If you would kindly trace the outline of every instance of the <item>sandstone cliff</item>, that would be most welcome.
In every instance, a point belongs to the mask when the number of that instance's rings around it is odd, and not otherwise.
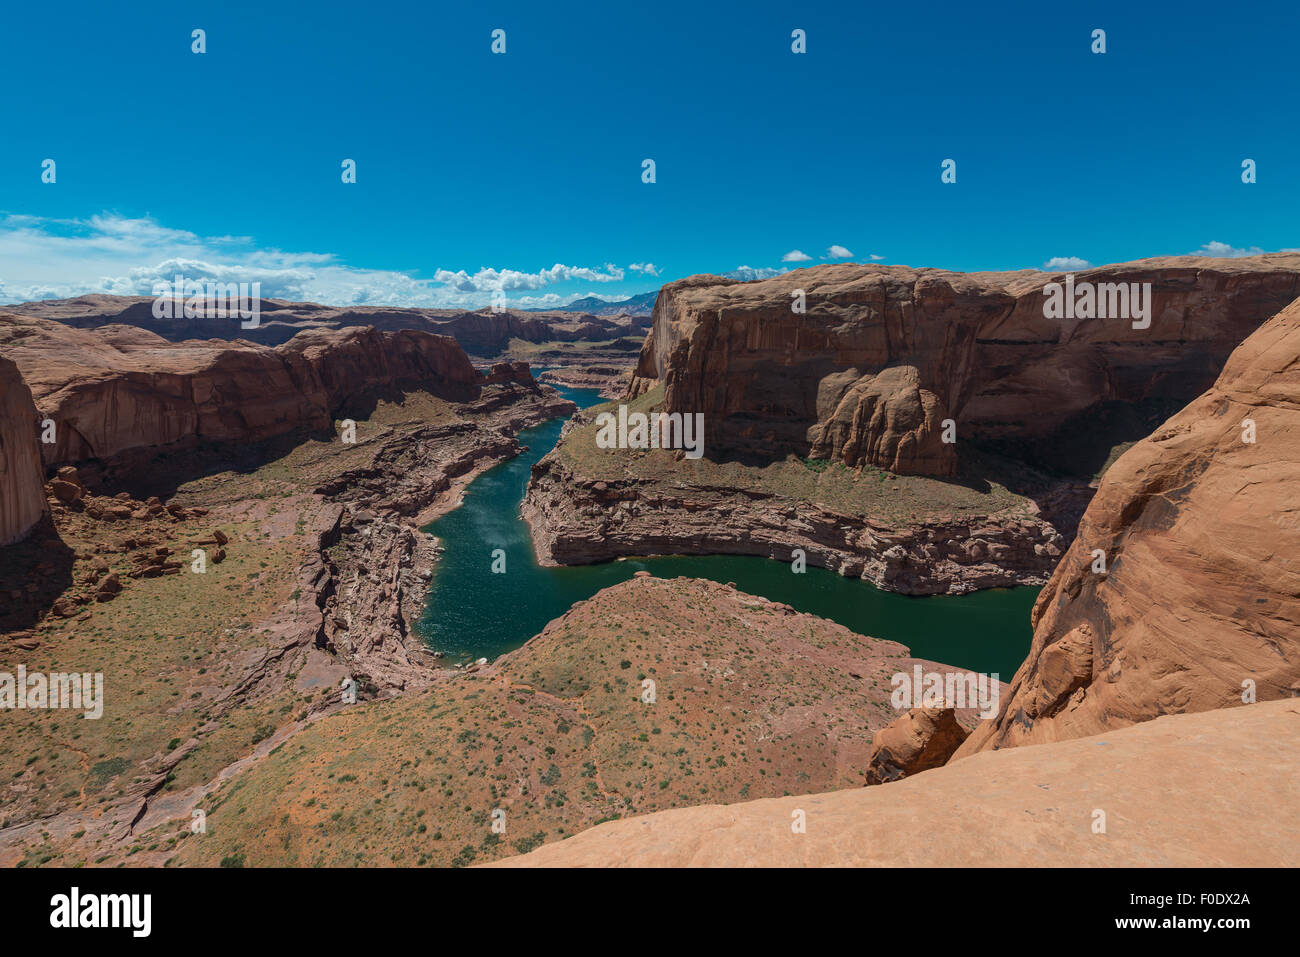
[[[0,356],[0,547],[25,538],[46,511],[46,507],[37,424],[38,417],[31,393],[14,363]]]
[[[360,327],[302,332],[285,344],[272,348],[245,341],[208,340],[173,343],[141,328],[110,325],[91,330],[75,329],[53,321],[0,315],[0,350],[13,359],[32,388],[39,411],[57,422],[57,442],[41,446],[45,465],[111,457],[128,450],[199,441],[251,443],[297,430],[330,429],[333,417],[368,394],[403,384],[417,385],[445,398],[473,402],[485,385],[511,381],[536,389],[526,364],[499,365],[487,377],[475,371],[464,351],[451,338],[406,330],[385,332]]]
[[[969,866],[1067,867],[1136,866],[1292,866],[1300,852],[1300,825],[1290,810],[1300,801],[1295,770],[1300,764],[1300,701],[1278,701],[1227,711],[1173,716],[1099,736],[1054,745],[984,754],[898,782],[819,794],[672,810],[605,824],[494,866],[603,866]],[[792,833],[793,812],[804,811],[807,833]]]
[[[1107,472],[1080,525],[1078,535],[1035,605],[1033,644],[998,717],[981,725],[956,754],[958,759],[975,751],[1080,737],[1178,712],[1202,711],[1240,705],[1250,689],[1262,701],[1300,692],[1300,478],[1300,303],[1299,299],[1238,346],[1213,387],[1120,458]]]
[[[748,453],[826,457],[852,465],[869,464],[904,474],[953,475],[962,441],[973,439],[1011,443],[1045,443],[1070,433],[1079,418],[1108,403],[1186,402],[1210,385],[1233,347],[1300,293],[1300,254],[1271,254],[1247,259],[1217,260],[1194,257],[1151,259],[1081,271],[1077,283],[1151,283],[1150,327],[1137,329],[1129,319],[1051,319],[1044,317],[1044,285],[1065,277],[1033,271],[970,274],[882,265],[829,265],[800,269],[766,281],[736,282],[708,275],[663,286],[629,394],[634,397],[662,382],[665,411],[704,413],[709,454]],[[956,422],[956,444],[942,441],[945,419]],[[806,314],[794,313],[791,306],[800,290],[806,298]]]

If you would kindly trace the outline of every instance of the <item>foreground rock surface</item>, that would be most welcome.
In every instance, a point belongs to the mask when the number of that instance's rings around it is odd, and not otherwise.
[[[1232,355],[1213,387],[1124,455],[1108,470],[1071,546],[1034,608],[1035,634],[1031,650],[998,717],[980,727],[958,752],[958,758],[979,750],[1054,741],[1098,733],[1167,714],[1239,706],[1249,691],[1261,701],[1291,696],[1300,690],[1300,425],[1300,304],[1298,300],[1250,336]],[[1095,552],[1104,553],[1106,572],[1098,573]]]
[[[1292,812],[1300,798],[1300,701],[1277,701],[1231,710],[1165,717],[1139,726],[1041,748],[1015,749],[984,754],[897,783],[811,795],[674,810],[601,825],[569,839],[502,862],[496,866],[551,867],[584,866],[971,866],[1292,867],[1300,853],[1300,822]],[[806,834],[791,833],[792,814],[799,809],[806,814]],[[1105,833],[1093,833],[1097,810],[1105,813]]]

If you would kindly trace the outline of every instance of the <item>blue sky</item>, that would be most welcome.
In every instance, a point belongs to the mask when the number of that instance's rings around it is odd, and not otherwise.
[[[263,2],[12,5],[6,10],[6,77],[0,104],[0,302],[91,291],[144,292],[152,277],[176,271],[263,280],[263,294],[341,302],[482,307],[500,286],[511,303],[537,306],[591,294],[617,299],[696,272],[771,271],[829,257],[967,270],[1026,268],[1069,257],[1098,264],[1148,256],[1300,247],[1300,72],[1294,64],[1300,5],[1273,1],[1245,5],[1096,3],[752,3],[286,4]],[[191,30],[206,29],[208,53],[191,54]],[[357,184],[340,183],[342,159],[357,160]],[[1090,53],[1092,29],[1106,29],[1108,53]],[[507,54],[490,53],[492,29],[506,29]],[[957,160],[957,184],[939,182],[944,158]],[[1258,183],[1241,183],[1242,159],[1258,162]],[[791,53],[792,29],[806,30],[808,53]],[[641,183],[642,159],[656,160],[657,183]],[[43,159],[56,160],[57,183],[41,183]]]

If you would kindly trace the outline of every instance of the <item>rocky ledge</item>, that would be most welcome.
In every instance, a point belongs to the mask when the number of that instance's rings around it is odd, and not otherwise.
[[[983,588],[1046,584],[1069,540],[1029,502],[970,520],[924,520],[897,524],[845,514],[811,502],[767,492],[677,482],[661,483],[650,480],[603,481],[580,475],[561,456],[548,456],[536,465],[520,512],[529,523],[539,563],[552,565],[596,563],[630,555],[715,554],[755,555],[790,563],[802,549],[807,565],[827,568],[845,576],[862,578],[883,589],[916,595],[965,593]],[[1071,489],[1063,487],[1060,497],[1068,499]],[[1084,502],[1088,489],[1078,491]]]

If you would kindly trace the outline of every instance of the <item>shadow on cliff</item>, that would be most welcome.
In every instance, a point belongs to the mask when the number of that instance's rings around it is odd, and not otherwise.
[[[1070,418],[1052,434],[1039,438],[999,439],[980,439],[975,443],[981,449],[1061,477],[1090,481],[1100,476],[1118,454],[1130,445],[1147,437],[1195,397],[1155,397],[1136,402],[1109,401],[1100,403]]]
[[[334,427],[325,428],[301,428],[255,442],[214,442],[192,441],[125,451],[108,460],[92,460],[76,463],[82,481],[97,494],[112,495],[123,492],[142,500],[154,495],[165,501],[187,483],[225,472],[247,475],[286,456],[308,440],[331,442],[339,437]],[[426,393],[450,402],[470,402],[483,392],[479,385],[456,385],[432,389],[427,384],[402,383],[367,390],[342,401],[330,413],[335,422],[347,419],[364,422],[371,418],[382,401],[400,407],[413,393]]]
[[[336,420],[348,418],[358,421],[370,419],[381,402],[396,406],[403,406],[412,394],[425,394],[454,403],[470,403],[481,397],[483,390],[483,384],[437,384],[404,380],[381,387],[373,387],[352,395],[337,404],[330,412]]]
[[[82,481],[97,494],[114,495],[123,491],[140,500],[156,496],[165,501],[175,494],[180,487],[196,480],[225,472],[247,475],[286,456],[308,440],[330,441],[336,437],[330,429],[307,430],[301,429],[254,443],[186,443],[165,447],[126,451],[108,462],[96,460],[77,464]]]
[[[0,627],[0,633],[22,631],[33,627],[46,613],[55,600],[72,585],[75,554],[61,539],[48,514],[27,539],[19,543],[0,548]]]

